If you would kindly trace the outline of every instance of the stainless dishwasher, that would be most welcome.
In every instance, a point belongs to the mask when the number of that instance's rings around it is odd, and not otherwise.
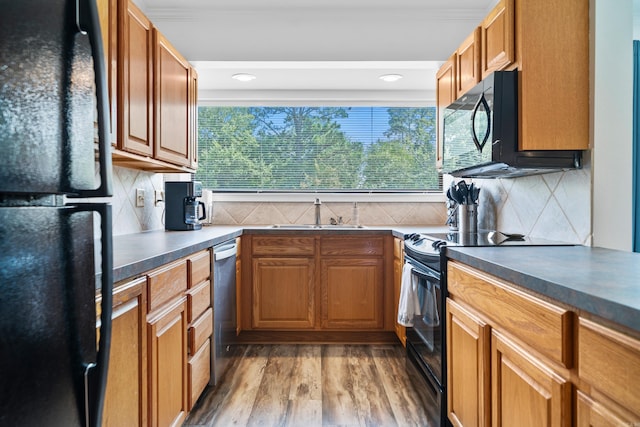
[[[211,362],[211,376],[209,384],[214,385],[219,383],[229,364],[234,354],[233,345],[236,335],[236,262],[237,246],[234,239],[214,246],[214,272],[212,294],[212,306],[214,311],[213,320],[213,342]]]

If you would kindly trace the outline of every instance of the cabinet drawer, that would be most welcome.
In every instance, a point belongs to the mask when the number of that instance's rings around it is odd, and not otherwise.
[[[384,248],[384,238],[379,236],[359,237],[346,237],[324,237],[321,241],[321,255],[328,256],[382,256]]]
[[[160,307],[173,298],[182,294],[187,288],[187,263],[183,260],[181,260],[165,266],[148,274],[148,304],[150,312]]]
[[[210,339],[207,339],[204,344],[188,362],[188,393],[189,395],[188,410],[191,410],[208,383],[210,378],[210,366],[211,354]]]
[[[279,237],[271,236],[253,236],[252,241],[252,251],[253,255],[283,256],[298,255],[313,256],[315,252],[314,245],[314,237],[308,237],[280,236]]]
[[[211,290],[210,281],[208,280],[187,291],[187,319],[189,323],[193,322],[196,319],[208,308],[211,306]]]
[[[210,307],[205,313],[196,320],[188,330],[188,344],[189,354],[194,354],[212,334],[213,328],[213,311]]]
[[[187,261],[189,280],[188,287],[191,288],[210,278],[211,270],[211,259],[209,250],[207,250],[190,256]]]
[[[637,390],[640,382],[640,341],[590,321],[580,318],[578,334],[578,358],[579,376],[590,384],[623,406],[633,410],[640,416],[640,395]]]
[[[568,368],[573,366],[572,330],[573,313],[523,292],[512,287],[507,283],[487,274],[455,262],[448,262],[448,290],[453,299],[463,301],[490,318],[497,324],[535,349]]]

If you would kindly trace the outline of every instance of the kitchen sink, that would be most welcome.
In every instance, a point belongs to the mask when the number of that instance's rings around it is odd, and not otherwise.
[[[309,224],[275,224],[271,226],[271,228],[286,229],[362,229],[367,228],[363,225],[343,224],[323,224],[319,225]]]

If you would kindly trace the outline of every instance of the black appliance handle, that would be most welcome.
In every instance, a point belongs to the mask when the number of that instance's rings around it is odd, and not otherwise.
[[[489,106],[483,93],[478,100],[475,106],[474,106],[471,118],[471,133],[473,141],[478,151],[481,152],[485,145],[490,135],[491,123],[491,116],[492,115],[488,114],[489,110]],[[475,117],[481,105],[487,113],[487,126],[485,134],[483,137],[482,142],[480,142],[477,135],[475,131]]]
[[[108,96],[106,72],[104,60],[104,51],[96,2],[92,0],[76,0],[76,24],[78,32],[88,35],[92,53],[94,68],[97,104],[98,134],[98,144],[100,184],[97,189],[74,189],[75,194],[69,194],[68,197],[111,197],[113,193],[112,177],[111,144],[108,134],[108,129],[110,121],[109,100]]]
[[[106,386],[111,342],[113,291],[113,253],[112,230],[112,205],[102,203],[95,203],[93,204],[77,204],[73,205],[74,210],[80,212],[99,212],[101,220],[101,298],[100,337],[96,363],[87,363],[84,368],[85,374],[85,418],[87,427],[100,427],[102,422],[102,415]]]
[[[411,259],[406,259],[406,262],[412,266],[412,271],[421,277],[429,281],[436,281],[440,284],[440,275],[439,273],[428,268],[416,262]]]
[[[204,203],[200,201],[198,205],[202,207],[202,216],[201,216],[197,219],[202,220],[206,218],[206,210],[205,205]]]

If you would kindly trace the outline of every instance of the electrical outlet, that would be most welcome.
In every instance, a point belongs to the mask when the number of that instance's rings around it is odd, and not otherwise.
[[[164,201],[164,191],[160,190],[154,190],[154,204],[157,208],[157,206]]]
[[[143,189],[138,188],[137,190],[136,188],[136,207],[144,207],[145,203],[145,190]]]

